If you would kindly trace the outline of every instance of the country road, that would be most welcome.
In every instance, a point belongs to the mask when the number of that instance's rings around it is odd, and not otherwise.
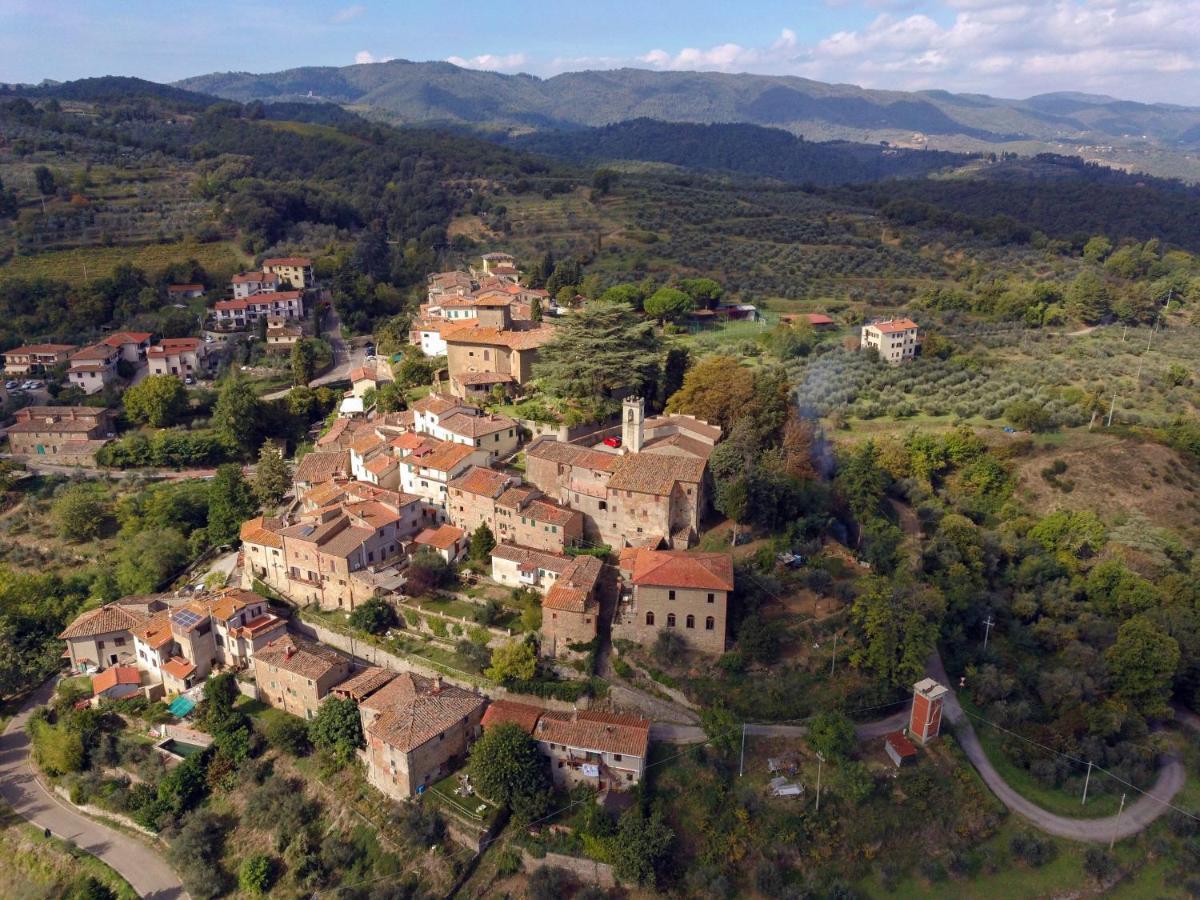
[[[47,828],[60,839],[70,841],[100,859],[125,878],[141,897],[153,900],[186,900],[187,896],[178,877],[159,853],[138,839],[102,824],[78,812],[45,788],[35,776],[30,758],[30,743],[23,727],[34,709],[48,700],[54,691],[54,682],[50,681],[35,691],[8,725],[0,739],[0,796],[18,815],[40,828]]]
[[[1162,759],[1158,776],[1152,788],[1145,795],[1130,791],[1136,798],[1117,816],[1089,819],[1078,819],[1050,813],[1028,800],[1007,784],[988,759],[969,720],[952,689],[946,696],[945,714],[963,751],[986,785],[1007,808],[1049,834],[1084,842],[1107,843],[1115,837],[1119,840],[1137,834],[1169,810],[1171,801],[1184,785],[1187,773],[1179,759],[1165,755]],[[651,739],[658,741],[679,744],[706,743],[707,737],[701,726],[654,722],[651,726]],[[857,726],[855,730],[859,741],[872,740],[904,727],[910,711],[906,708],[883,719]],[[781,737],[803,737],[808,729],[801,725],[746,724],[746,735]],[[929,675],[945,685],[951,684],[939,655],[935,654],[928,667]],[[1176,715],[1181,724],[1200,733],[1200,717],[1181,708]]]
[[[355,348],[342,336],[340,320],[334,310],[330,309],[326,314],[322,324],[322,336],[332,347],[332,368],[324,374],[312,380],[309,386],[315,388],[341,380],[348,380],[350,372],[364,364],[366,356],[365,349],[361,347]],[[264,401],[282,398],[292,390],[288,387],[263,395]]]
[[[944,705],[946,718],[954,727],[959,744],[987,786],[1006,807],[1049,834],[1080,841],[1107,843],[1115,837],[1120,840],[1138,833],[1168,811],[1170,802],[1182,788],[1186,779],[1185,769],[1179,760],[1169,756],[1163,757],[1158,777],[1150,790],[1145,795],[1130,791],[1138,799],[1126,806],[1121,815],[1092,819],[1077,819],[1053,814],[1035,805],[1009,786],[995,769],[983,749],[969,719],[952,689],[947,695]],[[929,667],[931,676],[945,685],[950,684],[939,654],[935,656]]]

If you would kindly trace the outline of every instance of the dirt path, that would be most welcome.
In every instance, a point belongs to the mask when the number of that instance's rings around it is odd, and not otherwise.
[[[141,897],[156,900],[186,899],[187,895],[179,879],[160,854],[139,840],[100,823],[78,812],[47,790],[36,777],[30,759],[30,743],[23,727],[34,709],[47,701],[55,687],[52,680],[37,690],[8,724],[0,741],[0,796],[18,815],[40,828],[46,828],[62,840],[70,841],[100,859],[125,878]]]

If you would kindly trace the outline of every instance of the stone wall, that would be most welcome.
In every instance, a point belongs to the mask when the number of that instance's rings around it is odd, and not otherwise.
[[[296,616],[289,625],[289,629],[300,636],[326,644],[351,655],[360,661],[399,673],[410,672],[432,678],[442,675],[449,681],[469,690],[478,689],[495,699],[505,699],[559,711],[590,708],[591,698],[583,696],[575,703],[512,692],[499,685],[493,685],[478,676],[447,666],[435,666],[387,651],[368,641],[339,633],[318,622],[311,622]]]
[[[198,746],[207,747],[213,743],[213,737],[209,734],[182,726],[163,723],[156,727],[161,737],[173,739]]]
[[[522,861],[525,871],[531,873],[542,867],[554,867],[567,870],[574,874],[577,879],[585,884],[594,884],[605,889],[615,888],[617,884],[611,865],[588,859],[551,852],[547,852],[543,858],[537,858],[522,849]]]

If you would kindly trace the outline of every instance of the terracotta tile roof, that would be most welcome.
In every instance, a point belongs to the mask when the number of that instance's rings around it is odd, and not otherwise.
[[[613,471],[618,459],[617,455],[601,452],[577,445],[563,442],[550,438],[542,438],[534,442],[527,451],[527,457],[545,459],[563,465],[569,465],[601,471]]]
[[[526,330],[502,330],[492,327],[466,325],[444,334],[444,339],[449,343],[477,345],[499,346],[518,351],[532,350],[542,346],[554,337],[555,330],[553,326],[546,325]]]
[[[318,679],[347,663],[347,659],[323,644],[296,639],[288,634],[267,644],[255,653],[254,659],[258,662],[314,680]]]
[[[157,650],[173,640],[170,628],[170,611],[164,610],[154,614],[147,620],[132,630],[133,637],[146,644],[152,649]]]
[[[366,380],[370,380],[376,382],[390,382],[392,379],[389,373],[379,366],[363,366],[353,370],[350,374],[349,378],[352,383]]]
[[[390,446],[402,451],[410,451],[415,450],[423,445],[428,438],[422,434],[414,432],[410,432],[399,435],[390,441]]]
[[[70,372],[108,372],[113,370],[113,366],[110,362],[106,363],[102,362],[87,362],[77,361],[71,363]]]
[[[249,606],[260,604],[266,605],[266,599],[253,592],[239,588],[232,587],[223,589],[216,594],[210,607],[211,616],[223,622],[227,621],[237,613]]]
[[[217,310],[243,310],[260,306],[269,306],[277,302],[299,299],[304,293],[299,290],[287,290],[285,291],[278,291],[254,293],[247,297],[235,299],[217,301],[213,307]]]
[[[173,656],[167,662],[162,665],[162,672],[182,681],[195,671],[195,665],[184,658],[179,656]]]
[[[528,734],[532,734],[538,719],[545,710],[540,707],[504,700],[493,700],[489,704],[482,717],[481,724],[485,730],[505,723],[512,723],[518,725]]]
[[[141,344],[150,340],[152,333],[134,332],[117,332],[105,338],[103,343],[113,347],[119,347],[127,343]]]
[[[582,519],[582,513],[562,506],[544,498],[538,498],[529,502],[521,512],[537,522],[561,527],[565,527],[577,519]]]
[[[232,278],[232,282],[236,284],[247,283],[278,283],[279,279],[275,273],[270,273],[259,271],[254,271],[235,274]]]
[[[917,749],[901,730],[885,734],[885,740],[902,759],[912,757],[917,755]]]
[[[478,466],[472,466],[462,474],[448,483],[448,487],[479,496],[483,496],[495,499],[503,493],[513,480],[511,476],[497,470]]]
[[[645,759],[648,750],[650,721],[634,716],[587,711],[567,712],[546,711],[539,719],[532,737],[541,742],[560,744],[575,749],[619,754]]]
[[[128,666],[112,666],[92,678],[93,696],[120,685],[140,685],[140,672],[136,667]]]
[[[589,556],[581,556],[573,559],[571,563],[547,592],[543,601],[543,608],[580,613],[586,612],[589,607],[594,606],[593,592],[604,565],[599,559]]]
[[[386,442],[384,438],[376,431],[372,428],[369,428],[356,435],[350,445],[350,449],[360,456],[365,455],[375,448],[383,446]]]
[[[317,545],[324,554],[341,558],[347,558],[360,549],[365,542],[375,535],[375,528],[350,525],[332,534]]]
[[[381,454],[368,462],[365,467],[368,471],[377,476],[381,475],[398,465],[398,461],[393,457]]]
[[[439,420],[438,426],[451,433],[474,439],[483,436],[508,429],[516,429],[516,421],[504,415],[494,414],[471,415],[466,413],[454,413]]]
[[[116,347],[104,343],[100,343],[85,347],[70,356],[70,361],[101,360],[107,360],[113,358],[116,354]]]
[[[723,432],[721,427],[687,415],[659,415],[648,418],[644,424],[645,431],[649,434],[660,429],[673,428],[684,433],[691,432],[695,435],[709,440],[711,444],[719,440]]]
[[[456,686],[410,673],[402,673],[362,702],[362,708],[377,713],[366,725],[367,733],[403,752],[414,750],[479,710],[485,702],[483,698]]]
[[[816,326],[829,325],[834,324],[834,320],[830,317],[824,314],[808,313],[806,317],[810,325]]]
[[[312,451],[305,455],[297,465],[293,479],[295,483],[310,484],[328,480],[339,474],[349,474],[350,470],[349,451]]]
[[[177,293],[181,293],[199,291],[205,290],[202,284],[172,284],[167,287],[168,294]]]
[[[732,555],[728,553],[712,552],[662,551],[639,548],[627,555],[622,552],[621,563],[623,568],[628,565],[633,584],[640,585],[731,591],[734,586]]]
[[[450,472],[475,452],[475,448],[452,442],[444,442],[432,441],[429,452],[422,452],[423,448],[416,450],[405,460],[411,464],[441,472]]]
[[[323,446],[337,442],[345,430],[349,427],[352,420],[348,419],[338,418],[327,432],[316,440],[316,446]]]
[[[573,561],[571,557],[564,555],[511,544],[498,544],[493,550],[491,555],[493,559],[499,559],[516,563],[523,568],[534,569],[540,569],[562,575],[570,567]]]
[[[270,258],[264,259],[262,264],[264,267],[282,266],[303,267],[312,267],[312,259],[301,257],[283,257],[281,258]]]
[[[676,433],[650,439],[643,444],[642,453],[665,453],[671,448],[678,448],[694,458],[706,460],[711,456],[714,445],[690,436]]]
[[[95,609],[82,613],[58,636],[62,639],[68,639],[97,636],[110,633],[129,631],[143,623],[146,617],[123,607],[116,603],[110,603]]]
[[[445,523],[436,529],[423,529],[414,540],[415,544],[430,546],[440,550],[448,550],[454,547],[465,535],[465,530]]]
[[[239,530],[240,539],[245,543],[266,546],[282,550],[283,542],[278,530],[282,527],[282,520],[272,517],[259,516],[242,523]]]
[[[267,613],[245,622],[242,626],[234,629],[234,633],[244,636],[253,637],[278,629],[285,629],[287,624],[286,620],[273,614]]]
[[[372,666],[365,669],[337,685],[331,692],[338,696],[343,696],[360,702],[396,677],[396,673],[386,668]]]
[[[616,457],[608,484],[609,490],[625,490],[662,496],[669,495],[676,483],[699,484],[703,477],[707,460],[659,454],[630,453]]]
[[[918,325],[910,319],[905,318],[903,319],[889,320],[870,323],[869,327],[873,327],[882,333],[889,334],[917,329]]]
[[[412,403],[412,411],[426,414],[430,413],[439,417],[454,409],[466,406],[461,401],[448,395],[437,393],[431,393]]]
[[[68,353],[75,350],[79,345],[47,343],[42,344],[24,345],[5,351],[5,355],[32,355]]]
[[[201,345],[201,341],[196,338],[179,338],[177,339],[165,339],[148,349],[148,355],[157,357],[197,351]]]

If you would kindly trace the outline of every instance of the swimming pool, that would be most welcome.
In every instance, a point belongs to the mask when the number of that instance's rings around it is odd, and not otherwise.
[[[202,746],[181,741],[172,738],[168,738],[157,745],[157,748],[167,753],[183,758],[187,758],[196,754],[207,748]]]

